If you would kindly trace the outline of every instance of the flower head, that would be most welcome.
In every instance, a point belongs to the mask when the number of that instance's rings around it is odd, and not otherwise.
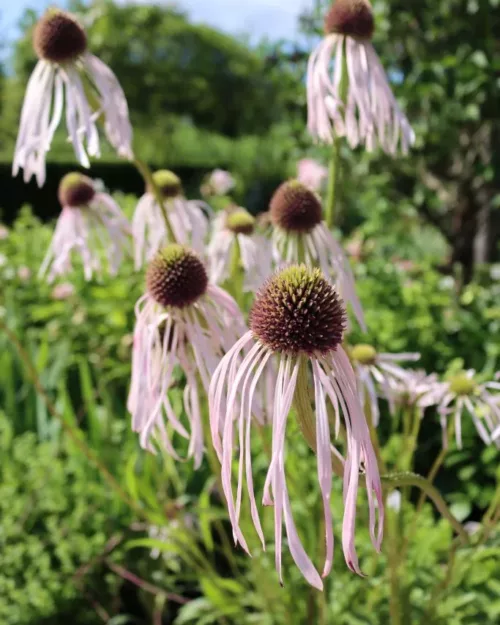
[[[472,420],[481,439],[487,445],[493,443],[500,448],[500,384],[497,380],[482,382],[477,378],[475,370],[460,371],[452,376],[440,385],[440,396],[437,402],[444,434],[446,428],[447,416],[451,413],[454,420],[453,425],[455,432],[457,446],[462,449],[462,418],[464,414],[468,413]],[[448,438],[444,435],[443,440],[446,447]]]
[[[9,236],[9,229],[1,224],[0,225],[0,241],[2,240],[6,240]]]
[[[306,158],[299,161],[297,165],[297,180],[314,191],[319,192],[322,188],[328,176],[328,169],[313,159]]]
[[[383,68],[371,42],[374,31],[374,21],[372,9],[368,0],[335,0],[325,18],[325,37],[311,55],[308,64],[307,89],[308,105],[308,125],[310,133],[317,139],[331,143],[334,137],[346,137],[351,148],[363,143],[369,152],[378,145],[387,153],[395,155],[399,144],[404,154],[414,142],[414,134],[406,118],[399,108],[393,95]]]
[[[180,459],[174,447],[170,428],[174,434],[189,440],[188,458],[193,457],[197,468],[203,457],[203,433],[200,394],[201,389],[208,391],[210,379],[221,357],[246,329],[242,315],[236,303],[226,292],[210,283],[204,265],[194,251],[177,244],[169,244],[156,254],[148,267],[146,277],[147,289],[136,305],[137,320],[134,333],[131,387],[128,402],[128,409],[132,415],[132,429],[140,434],[140,442],[143,447],[153,452],[157,443],[176,459]],[[175,413],[168,392],[174,383],[176,368],[180,368],[187,378],[183,396],[184,417]]]
[[[391,390],[390,397],[397,406],[417,408],[422,419],[425,409],[438,403],[441,390],[441,385],[436,373],[428,374],[423,370],[405,370],[401,376],[392,376],[388,377],[387,382]]]
[[[229,278],[235,262],[244,269],[244,280],[243,287],[245,291],[252,291],[260,287],[271,271],[271,247],[267,238],[256,232],[256,219],[243,208],[238,207],[228,212],[221,212],[219,219],[214,220],[214,226],[211,241],[208,248],[208,255],[210,267],[210,275],[213,282],[218,284],[224,282]]]
[[[75,251],[82,257],[85,279],[90,280],[94,272],[100,273],[102,269],[102,255],[106,254],[110,275],[116,274],[124,253],[129,247],[130,226],[118,206],[110,195],[96,191],[92,179],[75,172],[63,177],[59,186],[58,195],[62,209],[51,244],[40,270],[41,276],[47,273],[50,283],[56,276],[68,274],[72,269],[71,257]]]
[[[225,195],[232,189],[233,189],[236,183],[232,175],[227,171],[220,169],[215,169],[209,176],[204,187],[206,195]]]
[[[378,395],[380,394],[388,401],[391,412],[394,412],[396,400],[400,396],[396,386],[397,382],[402,385],[408,384],[409,373],[396,364],[401,361],[417,361],[421,355],[417,353],[404,353],[398,354],[378,353],[373,346],[366,344],[358,344],[350,348],[349,355],[357,378],[360,401],[369,405],[373,425],[378,426],[380,415],[378,404]]]
[[[325,275],[334,278],[344,299],[351,304],[356,317],[361,327],[365,330],[364,314],[355,287],[353,275],[346,257],[341,247],[328,228],[322,217],[322,206],[319,197],[309,188],[297,180],[291,180],[282,184],[276,191],[271,200],[270,207],[270,215],[273,226],[273,241],[275,256],[279,264],[304,262],[307,266],[319,266]]]
[[[13,175],[17,175],[19,169],[24,169],[24,180],[28,181],[35,174],[39,187],[45,183],[45,154],[50,148],[54,134],[60,122],[65,107],[67,129],[79,163],[86,168],[90,165],[87,154],[96,157],[100,155],[99,136],[96,123],[97,118],[102,114],[107,139],[122,157],[132,158],[132,132],[125,95],[114,73],[101,61],[88,51],[86,34],[83,28],[72,15],[58,9],[49,9],[36,25],[33,36],[33,45],[39,60],[28,83],[22,111],[18,137],[14,154]],[[89,83],[97,102],[89,102],[82,77]]]
[[[309,396],[309,374],[313,381],[315,402],[314,433],[307,441],[317,452],[318,477],[324,506],[326,553],[323,576],[330,572],[333,558],[333,533],[330,503],[333,476],[332,461],[339,463],[344,475],[344,512],[342,536],[343,549],[349,568],[360,573],[354,542],[356,507],[360,471],[364,472],[370,511],[370,531],[374,546],[380,547],[383,523],[383,505],[379,473],[367,426],[355,388],[354,372],[341,345],[346,321],[344,305],[334,287],[318,270],[301,265],[287,267],[270,278],[258,293],[250,316],[250,330],[241,338],[221,361],[212,379],[209,397],[211,427],[214,444],[222,464],[222,482],[236,541],[248,552],[248,546],[239,525],[242,499],[243,469],[245,473],[253,523],[264,547],[264,537],[254,491],[251,458],[251,428],[256,386],[265,369],[270,366],[274,357],[278,366],[272,421],[272,455],[263,492],[263,505],[274,505],[276,566],[281,577],[282,526],[284,522],[292,557],[309,583],[322,590],[321,578],[302,545],[294,523],[285,475],[286,424],[293,402],[296,406],[299,425],[305,425],[303,409],[312,413]],[[345,422],[347,439],[345,464],[331,443],[330,426],[327,410],[327,397],[332,404],[338,423],[342,412]],[[232,485],[232,463],[235,426],[238,432],[239,468],[235,501]],[[378,506],[378,529],[375,500]]]
[[[153,177],[156,188],[161,195],[165,209],[177,243],[190,246],[200,254],[204,253],[204,243],[208,228],[208,219],[207,214],[211,209],[207,204],[201,201],[187,200],[184,195],[181,180],[176,174],[168,170],[159,170],[154,173]],[[145,262],[149,262],[154,256],[168,242],[168,234],[162,209],[157,200],[154,189],[148,187],[145,194],[141,197],[137,205],[132,222],[132,228],[135,245],[135,263],[136,269],[140,269]]]

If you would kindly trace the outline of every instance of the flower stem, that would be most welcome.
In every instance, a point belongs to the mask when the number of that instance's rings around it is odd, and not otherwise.
[[[325,218],[327,225],[330,229],[334,227],[336,215],[336,194],[339,180],[340,160],[340,154],[341,138],[336,137],[334,140],[329,165],[329,174],[326,207],[326,214]]]
[[[307,357],[299,356],[300,360],[299,369],[293,403],[296,411],[297,421],[300,429],[310,449],[315,453],[317,452],[316,435],[316,419],[313,411],[309,394],[308,361]],[[332,454],[332,467],[335,474],[339,476],[343,476],[343,467],[341,462],[336,456]]]
[[[235,235],[231,251],[230,267],[229,278],[225,287],[233,296],[238,304],[242,307],[243,301],[243,281],[244,277],[241,264],[241,251],[238,236]]]
[[[329,172],[325,219],[328,227],[331,229],[334,227],[336,218],[337,192],[340,174],[340,156],[342,137],[335,135],[331,152],[329,166]],[[343,58],[341,80],[339,88],[340,105],[344,110],[343,112],[345,116],[345,104],[347,100],[349,81],[346,56],[345,41],[342,44],[343,48],[342,60]]]
[[[374,424],[373,420],[373,416],[372,412],[371,405],[368,393],[366,391],[365,396],[365,403],[364,407],[367,424],[369,429],[370,437],[375,453],[380,470],[381,470],[384,474],[387,470],[385,463],[382,456],[380,443],[377,429]]]
[[[387,524],[390,531],[390,537],[387,555],[389,568],[390,598],[389,602],[390,620],[391,625],[402,625],[401,614],[400,589],[399,582],[399,570],[400,566],[399,553],[399,533],[397,513],[390,511],[387,520]]]
[[[447,444],[441,450],[439,454],[436,458],[427,477],[428,483],[433,483],[446,457],[454,434],[455,426],[455,420],[450,418],[447,431]],[[416,515],[419,514],[425,502],[426,496],[425,492],[422,492],[417,504]]]
[[[168,240],[172,242],[177,242],[175,235],[170,222],[164,201],[159,188],[155,181],[151,171],[146,163],[135,157],[132,162],[143,178],[145,185],[151,189],[160,208],[164,221],[167,232]]]
[[[482,520],[483,532],[481,540],[481,545],[486,542],[497,523],[500,515],[500,475],[497,479],[497,486],[489,507],[484,515]]]

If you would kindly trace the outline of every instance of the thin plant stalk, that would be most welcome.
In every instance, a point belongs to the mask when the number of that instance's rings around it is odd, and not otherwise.
[[[334,228],[337,215],[336,209],[338,202],[338,190],[340,174],[340,155],[342,142],[342,138],[335,136],[332,147],[329,164],[329,171],[325,221],[330,229]],[[340,97],[343,106],[346,102],[349,83],[345,45],[345,41],[343,44],[343,57],[342,77],[340,87]]]
[[[176,238],[169,219],[167,210],[159,188],[155,181],[151,171],[146,163],[134,157],[133,164],[142,176],[146,186],[151,189],[160,208],[167,232],[169,240],[177,243]]]

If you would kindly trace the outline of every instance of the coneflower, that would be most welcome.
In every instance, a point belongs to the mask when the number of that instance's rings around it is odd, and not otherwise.
[[[202,461],[204,445],[200,396],[200,389],[208,390],[211,377],[221,357],[247,329],[237,303],[225,291],[210,283],[203,263],[194,251],[177,244],[169,244],[156,254],[147,269],[147,291],[136,304],[136,324],[134,334],[132,366],[132,380],[127,409],[132,415],[132,427],[140,436],[140,444],[154,453],[156,443],[178,460],[178,455],[174,448],[168,428],[189,440],[188,457],[193,457],[197,468]],[[180,368],[186,377],[183,399],[185,416],[184,423],[171,405],[168,392],[173,383],[176,368]]]
[[[78,160],[82,166],[89,167],[88,155],[96,157],[100,155],[100,144],[96,121],[102,114],[106,137],[121,157],[132,158],[132,130],[129,120],[127,101],[118,80],[110,68],[88,51],[86,32],[72,15],[57,9],[49,9],[35,27],[33,38],[34,49],[39,59],[27,86],[13,162],[13,176],[17,175],[19,169],[24,169],[24,179],[27,183],[34,174],[40,187],[45,183],[45,157],[65,109],[67,130]],[[88,92],[92,93],[92,102],[88,98]]]
[[[354,278],[348,261],[340,245],[330,231],[322,216],[322,207],[320,199],[311,189],[296,180],[291,180],[282,184],[273,195],[270,205],[270,218],[273,225],[273,239],[275,257],[279,264],[286,263],[303,263],[309,266],[318,266],[326,276],[333,277],[344,300],[351,304],[358,323],[365,330],[364,314],[355,287]]]
[[[404,154],[414,142],[414,134],[405,116],[401,111],[395,99],[383,68],[371,42],[375,27],[372,9],[368,0],[335,0],[324,20],[325,36],[310,56],[307,75],[308,127],[313,137],[321,141],[331,143],[335,137],[346,137],[351,148],[363,143],[369,152],[379,145],[387,154],[395,155],[399,145]]]
[[[50,247],[40,269],[40,275],[48,274],[49,283],[57,276],[65,275],[72,271],[72,257],[75,253],[80,256],[83,264],[85,279],[90,280],[94,273],[102,273],[102,259],[106,256],[109,273],[114,276],[117,272],[125,252],[129,251],[131,244],[131,232],[129,223],[114,200],[109,194],[96,191],[94,183],[91,179],[77,172],[73,172],[63,177],[59,186],[58,196],[62,209]]]
[[[269,240],[264,236],[256,232],[256,219],[243,208],[238,207],[230,211],[221,213],[222,223],[218,218],[215,224],[211,241],[208,247],[208,254],[211,280],[218,285],[230,278],[235,258],[241,265],[244,271],[243,290],[248,291],[253,291],[260,287],[271,272],[272,260],[271,246]]]
[[[402,353],[398,354],[378,353],[373,346],[366,344],[358,344],[350,348],[350,358],[357,378],[360,400],[369,402],[373,424],[377,427],[379,420],[378,393],[388,401],[391,412],[394,412],[396,398],[398,394],[394,381],[404,384],[410,374],[396,363],[403,361],[417,361],[421,355],[417,353]]]
[[[460,371],[441,384],[441,391],[438,403],[438,410],[441,415],[441,420],[444,434],[446,427],[446,423],[449,414],[454,420],[454,427],[457,446],[462,449],[462,419],[465,414],[469,414],[480,437],[486,445],[493,443],[500,448],[500,382],[493,380],[481,382],[478,378],[474,369],[464,371]],[[444,440],[446,445],[446,436]]]
[[[235,187],[236,182],[230,172],[220,169],[214,169],[208,177],[205,184],[203,186],[203,194],[209,196],[215,195],[220,196],[226,195],[231,190]]]
[[[205,240],[208,230],[208,214],[211,209],[205,202],[194,200],[187,200],[184,195],[181,180],[176,174],[168,170],[158,170],[153,175],[154,182],[161,195],[173,233],[176,241],[170,241],[161,207],[158,202],[153,189],[147,188],[146,192],[139,200],[132,221],[132,227],[135,244],[135,263],[136,269],[140,269],[145,262],[149,262],[160,249],[167,243],[175,242],[192,247],[198,254],[203,255],[205,250]]]
[[[377,464],[368,429],[357,393],[353,369],[341,345],[346,322],[345,308],[333,285],[317,270],[301,265],[284,268],[269,279],[257,295],[250,317],[250,329],[223,358],[212,379],[209,398],[212,439],[222,465],[222,482],[236,542],[248,552],[248,547],[239,525],[242,497],[243,471],[245,472],[252,519],[264,547],[265,542],[254,492],[251,455],[251,430],[255,391],[264,370],[275,360],[278,367],[272,423],[272,455],[264,487],[263,505],[274,505],[276,566],[281,579],[282,545],[282,526],[284,522],[292,557],[308,582],[320,590],[323,586],[321,578],[302,545],[293,519],[285,472],[286,424],[291,407],[294,403],[302,432],[309,432],[308,443],[316,450],[318,477],[324,506],[326,553],[323,576],[330,572],[333,559],[333,533],[330,503],[333,473],[332,464],[333,454],[327,405],[327,397],[338,415],[342,411],[345,424],[347,440],[344,470],[344,510],[342,534],[343,548],[348,567],[361,574],[354,544],[356,505],[360,474],[364,474],[369,505],[371,538],[376,548],[380,548],[383,526],[383,506],[381,484]],[[238,433],[238,476],[236,502],[232,487],[232,469],[235,427]],[[315,415],[312,411],[309,392],[310,378],[313,382]],[[242,362],[241,355],[249,348]]]
[[[297,180],[315,192],[320,192],[328,177],[328,169],[313,159],[309,158],[303,158],[297,164]]]

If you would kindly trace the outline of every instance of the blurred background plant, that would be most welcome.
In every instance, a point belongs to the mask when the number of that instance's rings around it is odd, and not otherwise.
[[[351,575],[339,555],[321,605],[286,557],[285,588],[279,587],[271,553],[262,554],[255,540],[253,560],[233,549],[231,532],[208,465],[195,475],[191,467],[141,453],[125,407],[129,374],[133,307],[144,282],[128,263],[117,278],[86,283],[77,271],[69,284],[46,285],[35,277],[53,229],[45,222],[59,212],[55,193],[61,175],[75,166],[63,132],[49,155],[48,180],[43,190],[10,178],[10,164],[24,87],[34,62],[29,34],[37,16],[29,10],[0,80],[0,216],[9,229],[0,234],[0,319],[24,346],[57,413],[35,389],[15,347],[0,333],[0,615],[6,624],[51,623],[167,624],[336,623],[348,625],[402,623],[465,625],[500,621],[500,538],[497,531],[471,536],[478,548],[458,546],[446,521],[438,519],[431,504],[426,504],[411,537],[402,528],[411,526],[418,494],[403,493],[400,511],[389,510],[389,523],[401,524],[400,541],[386,546],[380,558],[370,553],[368,535],[360,531],[357,539],[367,580]],[[496,35],[500,30],[500,2],[492,0],[405,3],[399,0],[373,2],[377,17],[376,46],[417,134],[417,146],[408,159],[396,161],[358,151],[344,154],[340,224],[354,268],[370,334],[352,339],[374,344],[380,351],[420,351],[422,367],[441,374],[467,366],[490,377],[500,366],[500,183],[498,106],[500,57]],[[127,94],[142,156],[154,167],[170,167],[180,174],[190,197],[200,197],[199,187],[213,167],[228,169],[237,178],[233,199],[256,213],[265,210],[271,193],[283,179],[294,174],[298,158],[312,155],[325,163],[326,151],[310,145],[305,129],[304,71],[310,43],[319,31],[326,2],[318,1],[301,17],[302,40],[252,44],[190,21],[189,16],[174,7],[99,2],[69,4],[84,16],[93,49],[118,75]],[[482,446],[470,423],[464,422],[464,449],[451,449],[437,483],[457,518],[472,530],[488,508],[497,480],[498,451]],[[294,513],[310,553],[320,547],[310,516],[319,512],[314,462],[298,436],[289,477],[297,494]],[[141,178],[107,152],[91,173],[105,182],[129,217],[143,188]],[[424,419],[414,460],[415,469],[425,475],[442,444],[438,415],[430,409]],[[380,434],[386,463],[397,464],[404,444],[384,406]],[[116,478],[118,490],[68,436],[63,422]],[[400,621],[391,610],[391,595],[400,597]],[[404,564],[389,562],[401,549],[408,553]]]

